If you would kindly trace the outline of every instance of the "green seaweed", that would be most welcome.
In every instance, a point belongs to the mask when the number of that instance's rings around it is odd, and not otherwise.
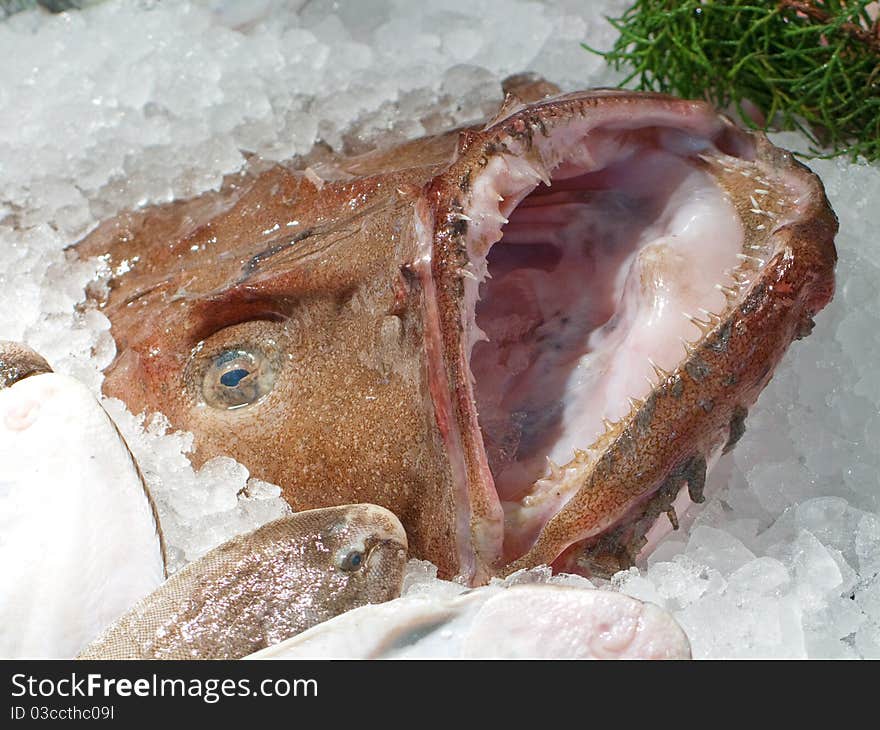
[[[880,25],[871,13],[871,0],[844,0],[764,2],[745,0],[638,0],[621,17],[607,19],[620,34],[611,51],[598,51],[584,44],[585,49],[603,56],[613,68],[630,70],[620,85],[708,100],[720,108],[735,111],[751,128],[801,130],[810,140],[812,153],[817,156],[846,155],[880,160]]]

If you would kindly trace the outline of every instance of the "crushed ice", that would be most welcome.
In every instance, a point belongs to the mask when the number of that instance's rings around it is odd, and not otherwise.
[[[400,0],[233,3],[215,0],[174,3],[109,2],[54,17],[40,11],[21,12],[0,22],[0,236],[0,338],[22,340],[45,355],[58,370],[80,378],[98,393],[103,369],[116,354],[107,319],[97,311],[79,308],[86,284],[103,270],[101,260],[79,261],[64,250],[101,220],[126,208],[186,197],[220,185],[223,175],[239,169],[247,152],[278,160],[307,152],[317,139],[350,152],[417,136],[480,117],[500,101],[499,79],[522,70],[538,71],[568,90],[609,83],[608,71],[579,42],[608,48],[614,35],[601,16],[619,14],[625,0],[590,3],[588,15],[579,1],[445,0],[425,6]],[[880,358],[880,170],[877,166],[818,160],[809,163],[821,176],[840,219],[838,293],[809,338],[795,344],[749,417],[746,436],[710,477],[714,494],[694,518],[691,530],[670,535],[643,567],[616,575],[612,587],[670,609],[689,635],[695,656],[880,657],[880,378],[876,364]],[[195,473],[186,458],[193,437],[169,431],[165,419],[131,415],[119,401],[104,400],[140,463],[157,502],[175,568],[224,540],[285,512],[277,487],[248,479],[247,469],[228,458],[213,459]],[[411,563],[406,591],[463,591],[460,585],[438,580],[426,564]],[[548,580],[538,569],[515,580]],[[780,144],[798,146],[798,138],[781,135]]]

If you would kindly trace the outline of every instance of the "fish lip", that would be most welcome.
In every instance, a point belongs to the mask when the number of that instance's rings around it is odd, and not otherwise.
[[[482,144],[474,142],[472,132],[456,163],[432,185],[429,194],[442,204],[433,206],[434,239],[432,245],[431,273],[436,287],[442,327],[443,359],[434,379],[446,382],[448,393],[444,408],[454,418],[456,428],[446,447],[459,449],[465,472],[456,502],[459,523],[467,521],[467,529],[458,533],[460,552],[471,552],[460,573],[471,582],[482,582],[489,574],[506,574],[538,563],[551,563],[563,550],[533,549],[505,566],[502,559],[503,516],[477,418],[462,311],[464,306],[463,287],[457,268],[466,255],[461,222],[464,211],[458,191],[463,189],[463,181],[486,165],[485,159],[503,148],[508,152],[519,143],[528,154],[536,121],[549,124],[584,113],[571,107],[604,99],[625,106],[637,102],[652,102],[666,109],[677,108],[688,122],[698,126],[700,117],[720,135],[728,135],[725,144],[735,145],[736,129],[754,145],[754,160],[781,169],[780,175],[794,173],[809,187],[809,196],[799,220],[773,233],[772,239],[787,238],[788,242],[777,241],[777,249],[788,248],[797,259],[793,267],[800,307],[807,318],[823,307],[833,295],[836,254],[833,241],[838,222],[829,205],[820,180],[788,152],[772,145],[763,134],[741,130],[706,103],[676,99],[662,95],[611,90],[565,95],[520,108],[483,128]],[[781,267],[768,263],[749,289],[770,285]],[[542,537],[559,517],[557,513],[541,530]],[[758,322],[758,316],[745,315],[745,321]],[[681,369],[689,363],[688,356],[680,362]],[[730,323],[730,317],[713,331]],[[750,398],[752,402],[763,385]]]
[[[408,548],[408,538],[405,530],[399,519],[392,511],[378,505],[370,504],[363,505],[364,511],[371,522],[380,522],[385,536],[379,537],[370,537],[365,541],[368,553],[375,547],[387,545],[397,546],[406,552]]]
[[[367,562],[374,553],[385,549],[399,551],[406,555],[408,548],[406,541],[401,542],[400,540],[392,538],[370,541],[367,547]]]
[[[364,571],[368,573],[385,559],[391,561],[391,571],[394,576],[394,583],[398,596],[402,589],[406,568],[408,552],[408,547],[405,537],[403,542],[396,538],[384,538],[382,539],[374,539],[367,541],[363,566]]]

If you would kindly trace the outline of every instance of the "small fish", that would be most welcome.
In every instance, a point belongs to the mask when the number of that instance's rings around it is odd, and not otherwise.
[[[507,589],[491,584],[448,599],[413,594],[378,606],[367,606],[345,614],[282,643],[246,657],[250,659],[365,658],[443,658],[690,659],[689,640],[670,614],[658,607],[615,592],[555,585],[515,585]]]
[[[237,458],[256,477],[279,485],[294,510],[357,502],[379,503],[401,517],[414,555],[437,564],[442,576],[462,575],[471,585],[543,563],[565,572],[605,576],[630,565],[702,495],[707,468],[743,434],[744,419],[791,342],[805,336],[834,291],[836,219],[817,177],[762,134],[740,129],[705,102],[604,88],[561,95],[547,83],[520,76],[492,120],[355,157],[338,154],[280,165],[255,162],[214,193],[125,214],[104,223],[78,245],[79,256],[104,256],[109,278],[92,292],[111,325],[118,355],[105,374],[104,393],[124,400],[133,412],[162,412],[176,428],[194,433],[196,466],[219,453]]]
[[[0,657],[71,658],[132,605],[155,589],[165,578],[163,546],[153,505],[133,458],[111,419],[86,387],[72,378],[53,372],[43,357],[18,343],[0,342],[0,585]]]
[[[135,606],[81,654],[80,659],[237,659],[282,641],[336,615],[364,605],[390,600],[401,593],[408,540],[396,516],[379,506],[359,504],[301,512],[279,519],[222,544],[171,577],[163,586]]]

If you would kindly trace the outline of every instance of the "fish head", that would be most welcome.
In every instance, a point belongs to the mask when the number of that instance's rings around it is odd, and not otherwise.
[[[398,596],[401,592],[408,551],[406,532],[397,517],[387,509],[372,504],[361,504],[311,511],[324,522],[315,539],[305,549],[312,551],[315,567],[314,583],[327,583],[320,595],[332,595],[339,606],[339,614],[355,606],[385,602]]]
[[[390,509],[403,520],[418,555],[434,555],[454,573],[454,536],[448,526],[454,511],[442,440],[437,433],[425,384],[424,325],[417,313],[420,306],[415,244],[413,204],[421,190],[406,172],[391,180],[380,172],[386,164],[375,160],[354,172],[322,170],[329,182],[279,165],[229,178],[221,191],[193,200],[121,215],[101,226],[79,246],[80,254],[106,256],[109,287],[92,293],[110,319],[118,355],[104,377],[103,393],[124,400],[132,412],[163,413],[174,427],[195,434],[194,466],[220,453],[246,464],[253,476],[279,485],[295,511],[354,503],[374,503]]]
[[[566,571],[606,577],[633,564],[694,502],[702,502],[707,467],[742,435],[744,418],[790,343],[810,332],[813,315],[829,302],[834,289],[836,219],[817,177],[761,134],[744,131],[703,102],[607,89],[561,96],[527,105],[510,101],[484,129],[461,136],[457,160],[431,183],[435,275],[444,347],[439,367],[452,384],[449,408],[458,426],[474,550],[502,573],[544,563]]]
[[[364,605],[394,600],[401,593],[408,546],[402,525],[391,512],[375,505],[354,504],[304,511],[285,516],[217,546],[176,573],[117,620],[80,655],[82,659],[236,659],[279,642],[333,617]]]
[[[402,519],[413,554],[473,583],[538,563],[595,576],[628,566],[691,502],[700,502],[707,465],[742,434],[744,417],[791,341],[808,333],[813,317],[833,296],[836,222],[818,178],[760,134],[744,131],[703,102],[618,90],[597,90],[537,99],[511,94],[490,122],[355,157],[334,156],[298,167],[275,165],[230,177],[216,194],[121,216],[103,225],[79,245],[80,254],[105,256],[108,277],[92,294],[110,319],[119,354],[106,373],[104,393],[122,398],[133,411],[161,411],[174,427],[194,432],[196,464],[216,454],[230,454],[262,479],[278,483],[294,510],[361,501],[383,505]]]
[[[218,642],[229,645],[221,651],[226,658],[240,657],[261,645],[268,646],[309,627],[357,607],[391,600],[400,595],[407,558],[407,538],[401,523],[389,510],[371,504],[356,504],[302,511],[283,517],[230,540],[189,565],[153,594],[152,614],[165,613],[172,618],[156,645],[158,656],[164,652],[168,658],[176,658],[181,645],[186,644],[191,636],[205,635],[205,647],[200,656],[212,655]],[[147,612],[142,606],[131,611],[139,626]],[[186,594],[185,608],[171,607],[169,602],[177,599]],[[155,628],[155,621],[146,621],[147,628]],[[254,621],[254,616],[266,617],[263,622]],[[215,635],[219,627],[221,639]]]

